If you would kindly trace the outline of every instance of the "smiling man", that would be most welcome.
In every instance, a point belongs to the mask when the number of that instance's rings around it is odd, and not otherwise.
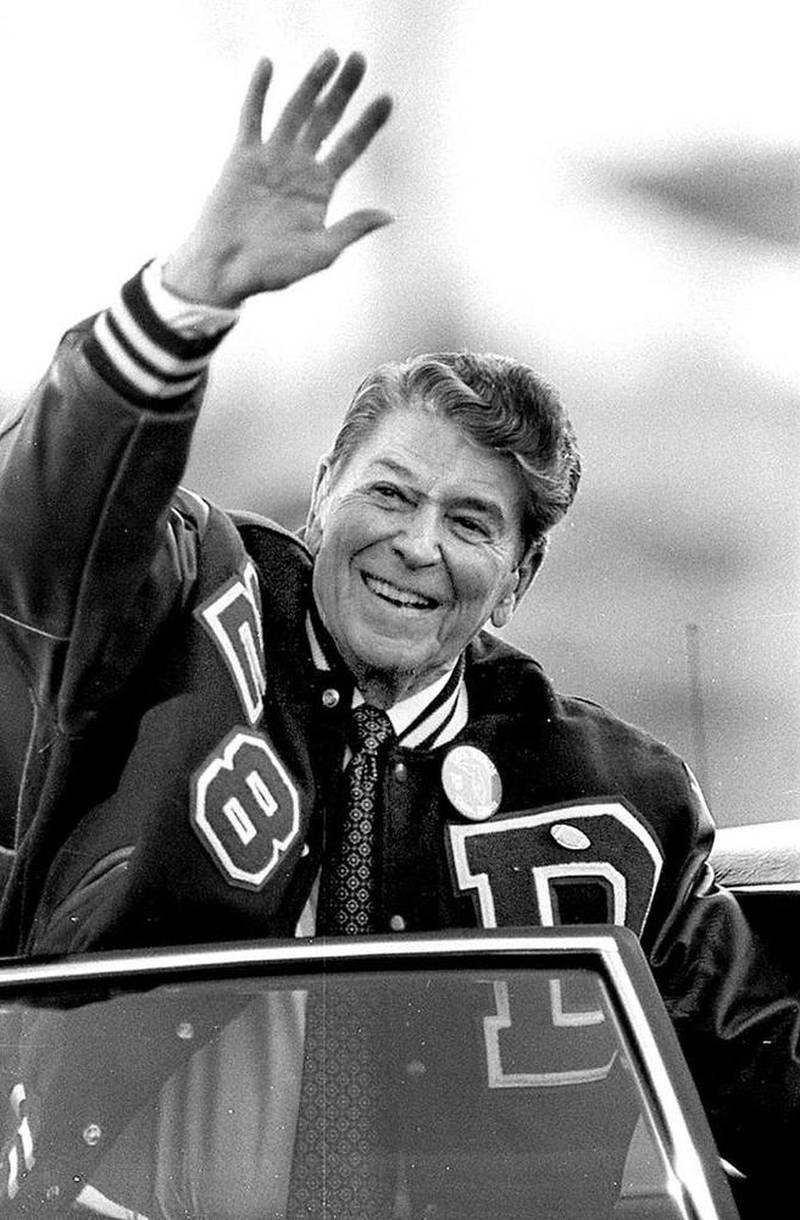
[[[378,97],[342,135],[337,127],[364,73],[364,60],[324,53],[302,82],[265,140],[260,130],[271,65],[261,62],[248,88],[235,143],[195,227],[168,258],[147,265],[104,312],[68,333],[36,393],[0,434],[0,627],[36,710],[19,799],[15,859],[0,917],[0,950],[34,954],[304,934],[605,922],[625,924],[640,937],[680,1033],[724,1153],[742,1168],[777,1179],[792,1160],[798,1130],[800,1005],[727,894],[715,888],[706,865],[714,829],[696,781],[674,752],[590,702],[558,694],[534,660],[497,639],[539,570],[549,533],[576,495],[580,465],[572,429],[556,395],[527,367],[504,357],[443,353],[387,365],[367,377],[354,396],[331,454],[321,462],[303,541],[261,518],[227,512],[180,487],[211,356],[250,296],[281,289],[330,265],[349,245],[390,222],[387,213],[365,208],[327,226],[326,211],[340,176],[359,158],[390,115],[389,98]],[[23,1150],[8,1191],[19,1190]]]
[[[543,403],[556,420],[561,410],[529,371],[497,357],[428,356],[376,371],[356,393],[338,445],[320,467],[305,541],[315,557],[313,587],[321,618],[366,700],[382,708],[423,690],[453,669],[468,643],[490,621],[498,628],[507,624],[541,560],[544,538],[526,536],[528,491],[522,466],[510,450],[487,445],[483,439],[492,407],[469,388],[470,373],[494,374],[501,395],[510,370],[528,375],[528,399]],[[577,477],[578,454],[572,445],[565,463],[567,482]],[[554,460],[540,448],[536,453],[540,465]],[[375,407],[358,429],[368,400]],[[563,438],[571,436],[564,420]]]

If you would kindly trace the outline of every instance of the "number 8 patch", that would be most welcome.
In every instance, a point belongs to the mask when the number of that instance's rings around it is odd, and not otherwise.
[[[254,890],[261,889],[299,833],[299,793],[267,738],[257,731],[236,728],[192,776],[192,824],[230,884]]]

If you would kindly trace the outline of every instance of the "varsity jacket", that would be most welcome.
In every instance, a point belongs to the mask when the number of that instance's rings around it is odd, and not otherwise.
[[[227,513],[179,487],[204,386],[201,374],[185,393],[152,401],[116,377],[97,351],[97,324],[84,323],[65,337],[50,370],[25,408],[4,426],[0,440],[0,624],[8,652],[24,674],[34,709],[33,735],[19,799],[15,859],[0,915],[0,948],[7,954],[36,954],[291,936],[319,868],[327,820],[335,810],[353,682],[343,667],[320,674],[311,661],[305,624],[311,597],[311,559],[300,540],[263,519]],[[685,1047],[723,1152],[746,1171],[775,1173],[799,1132],[798,1002],[729,896],[713,886],[706,863],[714,829],[700,792],[684,763],[671,750],[592,703],[557,694],[535,660],[483,633],[466,650],[469,723],[455,741],[428,751],[393,746],[383,773],[376,904],[381,928],[425,929],[615,921],[639,935]],[[471,774],[454,750],[471,746],[496,769],[490,814],[477,821],[462,810],[481,806],[485,773]],[[76,1134],[76,1158],[91,1156]],[[453,775],[467,795],[453,798]]]

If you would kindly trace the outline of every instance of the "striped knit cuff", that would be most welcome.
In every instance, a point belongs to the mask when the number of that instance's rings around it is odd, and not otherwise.
[[[142,284],[142,270],[124,285],[117,299],[96,318],[85,348],[86,357],[99,376],[121,395],[135,404],[172,411],[180,409],[189,401],[203,378],[212,354],[233,323],[215,333],[188,337],[179,333],[163,321],[155,311]]]

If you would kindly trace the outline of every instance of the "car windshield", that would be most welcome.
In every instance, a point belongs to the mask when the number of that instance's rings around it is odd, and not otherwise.
[[[65,1176],[76,1182],[80,1211],[121,1218],[238,1220],[307,1217],[437,1220],[496,1217],[568,1220],[645,1216],[676,1220],[697,1215],[676,1170],[676,1157],[650,1074],[618,998],[592,962],[531,960],[397,964],[343,963],[312,972],[225,971],[219,977],[170,975],[133,984],[122,975],[5,1002],[4,1014],[17,1138],[11,1144],[12,1194],[33,1188],[42,1199],[67,1198]]]

